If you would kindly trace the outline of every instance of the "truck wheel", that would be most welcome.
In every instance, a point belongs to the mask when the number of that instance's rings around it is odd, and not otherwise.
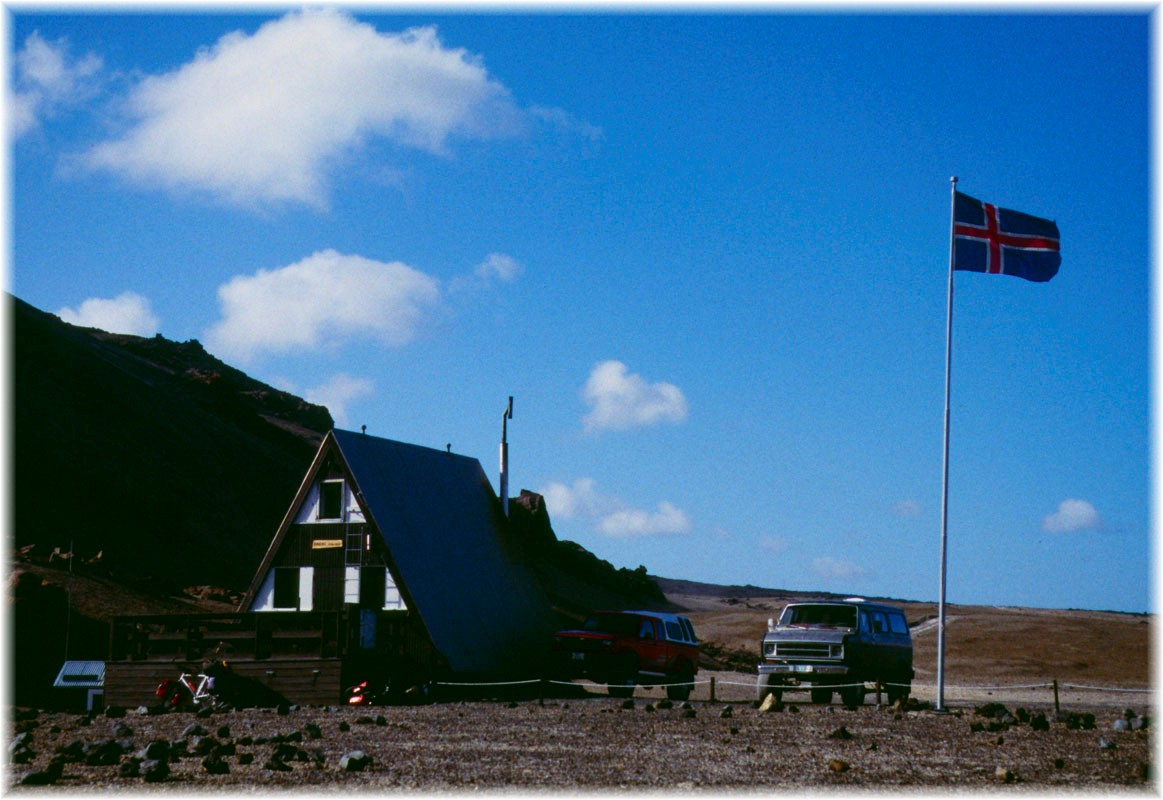
[[[685,701],[689,699],[693,687],[694,669],[689,665],[685,665],[677,674],[674,679],[675,683],[671,684],[666,687],[666,693],[669,700],[676,701]]]
[[[865,686],[861,684],[840,688],[840,697],[843,704],[849,708],[854,708],[860,706],[864,703],[865,695]]]
[[[774,675],[758,675],[756,691],[756,702],[762,704],[768,695],[774,695],[776,703],[780,702],[782,698],[782,689],[775,688]]]
[[[831,702],[834,690],[830,688],[812,688],[810,694],[811,702],[815,704],[828,704]]]
[[[633,696],[637,674],[637,660],[632,656],[627,656],[622,662],[614,677],[610,678],[608,684],[608,694],[613,697],[627,698]]]

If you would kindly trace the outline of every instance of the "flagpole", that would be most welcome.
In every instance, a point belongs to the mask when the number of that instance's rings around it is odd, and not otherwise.
[[[950,246],[948,283],[945,376],[944,427],[942,496],[938,622],[937,663],[937,689],[936,710],[944,712],[945,622],[947,547],[949,451],[950,429],[951,359],[953,298],[955,259],[955,205],[957,177],[951,177]]]

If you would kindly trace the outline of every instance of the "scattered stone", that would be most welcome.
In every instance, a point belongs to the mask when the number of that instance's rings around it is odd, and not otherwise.
[[[795,714],[800,713],[800,708],[796,705],[792,704],[787,707],[788,712]]]
[[[656,710],[654,705],[648,702],[643,709],[648,713],[654,713]]]
[[[759,706],[759,711],[765,713],[779,711],[783,711],[783,703],[773,694],[768,694]]]
[[[181,734],[184,737],[204,736],[207,732],[203,726],[197,723],[193,723],[184,728]]]
[[[995,777],[1000,781],[1007,784],[1013,783],[1018,780],[1018,776],[1012,771],[1004,767],[998,766],[995,771]]]
[[[134,732],[132,728],[123,722],[119,722],[112,726],[112,733],[115,738],[125,738],[134,736]]]
[[[263,765],[265,769],[272,771],[289,771],[292,769],[285,761],[273,756]]]
[[[340,769],[346,772],[357,772],[362,771],[371,764],[372,758],[362,750],[356,750],[345,754],[340,758],[339,763]]]
[[[351,727],[349,723],[345,721],[341,721],[338,726],[339,732],[346,732],[350,731]]]
[[[833,758],[830,761],[828,766],[830,770],[839,774],[848,771],[850,767],[849,763],[841,759]]]
[[[27,748],[31,745],[33,738],[32,733],[27,731],[17,734],[8,747],[9,753],[13,753],[21,749]]]
[[[114,740],[109,740],[90,746],[85,752],[85,763],[90,766],[112,766],[118,764],[125,750],[120,743]]]
[[[727,705],[720,711],[719,718],[732,718],[733,714],[733,708],[731,705]]]
[[[229,765],[217,755],[210,755],[202,760],[202,767],[207,773],[215,775],[229,774],[230,770]]]
[[[999,719],[1004,716],[1009,716],[1009,711],[1003,704],[997,703],[988,703],[975,709],[975,715],[995,719]]]
[[[231,731],[228,725],[223,725],[218,728],[216,732],[216,736],[220,739],[229,739],[231,736]]]
[[[142,759],[135,757],[129,757],[120,763],[118,769],[118,776],[125,778],[137,778],[141,776],[140,767]]]
[[[1043,713],[1039,713],[1031,717],[1029,724],[1032,730],[1044,732],[1050,730],[1050,724],[1045,714]]]
[[[20,781],[21,785],[36,786],[53,785],[60,778],[63,770],[58,763],[54,768],[54,764],[50,764],[45,770],[33,772],[27,775]]]
[[[1128,719],[1124,718],[1120,718],[1115,720],[1112,726],[1113,730],[1120,732],[1124,732],[1130,730],[1130,723]]]
[[[377,715],[374,721],[376,726],[386,726],[387,720],[384,715]]]
[[[371,716],[367,715],[360,715],[355,718],[354,724],[359,725],[370,725],[374,722]]]
[[[1059,757],[1054,760],[1053,764],[1056,769],[1063,769],[1066,763],[1064,759]]]
[[[622,702],[621,707],[624,710],[632,710],[636,707],[634,699],[627,699]]]
[[[852,734],[847,730],[845,726],[842,725],[827,736],[829,739],[842,740],[848,740],[852,738]]]
[[[165,781],[169,774],[169,770],[168,763],[163,760],[146,759],[140,763],[140,773],[146,782],[155,783]]]
[[[247,752],[238,755],[237,759],[239,766],[245,766],[253,763],[254,759],[254,754]]]
[[[1000,746],[1004,744],[1005,740],[1004,736],[998,736],[994,741],[994,745]]]
[[[973,733],[979,733],[985,731],[985,724],[980,722],[973,722],[970,726],[970,731]]]
[[[668,710],[673,709],[674,705],[672,701],[668,699],[664,699],[657,702],[656,707],[660,710]]]
[[[695,718],[697,715],[695,709],[692,707],[683,709],[683,716],[686,718]]]
[[[322,737],[322,732],[319,726],[313,722],[307,722],[304,727],[304,733],[308,739],[318,739]]]
[[[1104,737],[1100,737],[1098,741],[1098,745],[1101,750],[1113,750],[1117,748],[1117,745],[1114,740]]]
[[[147,744],[143,750],[138,753],[138,757],[144,760],[168,760],[170,756],[172,748],[169,742],[162,740],[154,740]]]
[[[146,716],[150,715],[150,708],[146,706],[140,706],[135,709],[133,713],[139,716]]]

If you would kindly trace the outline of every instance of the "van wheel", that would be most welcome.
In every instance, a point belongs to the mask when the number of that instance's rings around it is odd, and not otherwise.
[[[863,684],[845,687],[840,690],[840,698],[845,707],[851,708],[855,708],[863,705],[865,697],[865,688]]]
[[[811,702],[815,704],[827,704],[831,703],[834,689],[828,688],[812,688],[810,694]]]

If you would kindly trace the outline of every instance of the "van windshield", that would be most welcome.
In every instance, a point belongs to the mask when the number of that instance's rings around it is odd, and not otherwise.
[[[779,625],[785,627],[825,627],[854,629],[856,625],[856,608],[851,606],[833,605],[798,605],[786,607],[780,617]]]

